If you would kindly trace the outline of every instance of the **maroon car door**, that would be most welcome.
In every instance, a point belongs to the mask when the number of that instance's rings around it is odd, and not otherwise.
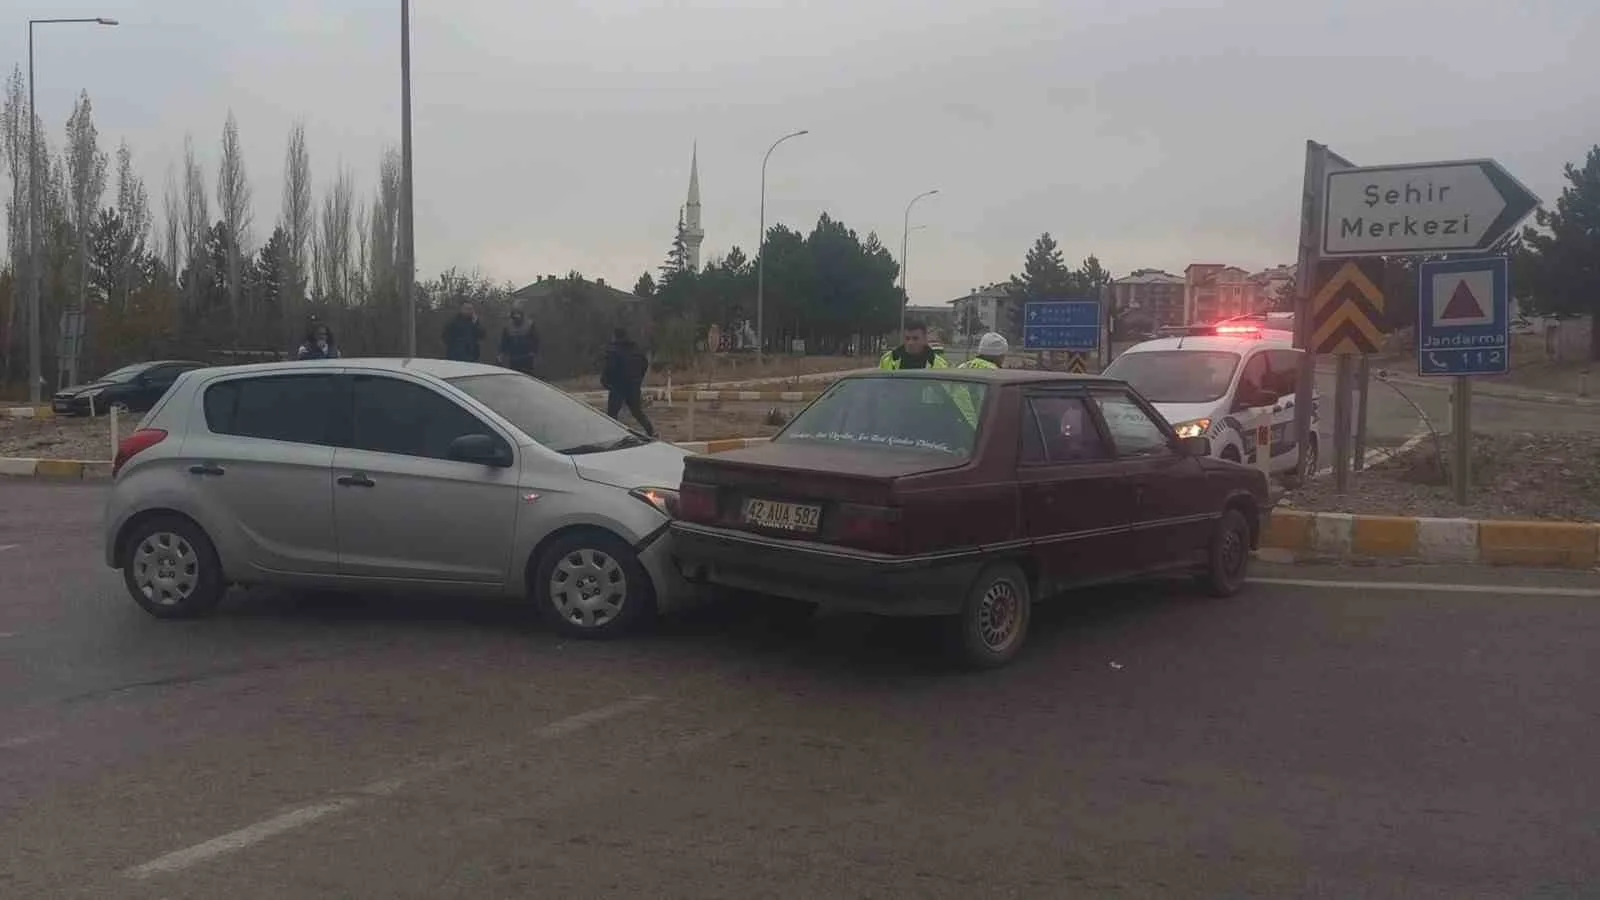
[[[1132,525],[1129,542],[1132,556],[1141,569],[1148,570],[1187,565],[1209,541],[1216,512],[1207,488],[1205,472],[1198,459],[1182,452],[1175,434],[1158,414],[1133,393],[1121,388],[1096,390],[1093,396],[1127,484],[1131,487]]]
[[[1038,391],[1025,394],[1019,422],[1021,432],[1017,472],[1026,539],[1032,544],[1039,566],[1042,596],[1075,584],[1113,578],[1143,568],[1126,552],[1133,514],[1132,489],[1090,409],[1087,395],[1080,389],[1068,391]]]

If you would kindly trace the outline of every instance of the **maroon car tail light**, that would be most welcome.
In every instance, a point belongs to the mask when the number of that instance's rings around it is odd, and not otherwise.
[[[719,516],[717,490],[715,486],[685,482],[680,487],[678,502],[678,517],[691,522],[712,523],[718,520]]]
[[[134,432],[120,442],[112,465],[112,475],[114,478],[134,456],[162,442],[168,435],[167,431],[160,429],[142,429]]]
[[[839,543],[865,550],[889,554],[902,553],[905,545],[905,533],[900,509],[896,508],[850,504],[841,504],[837,511],[836,528],[836,539]]]

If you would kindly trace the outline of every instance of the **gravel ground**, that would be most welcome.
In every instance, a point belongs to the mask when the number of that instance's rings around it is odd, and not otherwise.
[[[1362,472],[1352,473],[1349,493],[1336,496],[1330,474],[1286,495],[1279,507],[1319,511],[1484,519],[1600,521],[1600,435],[1589,433],[1514,433],[1475,436],[1473,452],[1473,483],[1467,506],[1457,505],[1430,438],[1402,458],[1386,460]],[[1449,462],[1451,437],[1444,435],[1445,463]]]
[[[109,418],[102,417],[92,420],[85,418],[20,419],[0,418],[0,457],[17,457],[86,460],[109,460],[113,455]],[[775,404],[781,419],[768,421],[774,405],[748,402],[696,404],[693,428],[689,426],[687,404],[677,403],[670,408],[658,402],[647,406],[647,412],[663,438],[672,441],[699,441],[738,437],[765,437],[773,434],[805,404]],[[120,425],[124,437],[137,423],[138,417],[127,417]],[[626,424],[635,424],[625,410],[620,416]]]

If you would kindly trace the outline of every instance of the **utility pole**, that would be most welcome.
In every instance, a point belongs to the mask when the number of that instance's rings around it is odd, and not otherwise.
[[[903,335],[905,324],[906,308],[909,303],[909,296],[906,290],[908,264],[909,218],[912,207],[921,199],[939,193],[939,189],[932,189],[924,192],[913,198],[906,206],[903,222],[903,228],[902,251],[900,264],[901,268],[901,281],[900,286],[902,297],[900,305],[899,328]]]
[[[758,244],[758,277],[756,305],[757,323],[756,357],[758,367],[762,364],[764,357],[764,252],[766,234],[765,223],[765,192],[767,163],[774,150],[782,143],[792,138],[808,134],[809,130],[799,130],[781,137],[770,146],[763,159],[761,170],[760,203],[760,238]]]
[[[406,355],[414,359],[417,355],[416,306],[414,296],[415,270],[411,104],[409,0],[401,0],[401,19],[402,121],[402,165],[400,222],[401,234],[400,300],[405,311],[406,331]]]

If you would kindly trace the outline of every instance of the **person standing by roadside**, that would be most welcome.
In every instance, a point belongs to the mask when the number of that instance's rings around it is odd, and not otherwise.
[[[532,375],[535,358],[539,350],[539,334],[520,307],[512,309],[509,321],[502,331],[497,358],[500,365],[526,375]]]
[[[474,304],[470,301],[461,301],[457,314],[443,327],[442,338],[446,359],[469,362],[478,362],[480,358],[480,346],[485,336],[485,331],[479,320]]]
[[[296,355],[298,359],[340,359],[340,353],[329,328],[324,324],[313,322],[306,334],[305,339],[298,349]]]
[[[654,426],[643,411],[642,386],[649,367],[648,360],[643,350],[629,338],[625,328],[616,328],[612,340],[606,351],[601,376],[602,386],[608,391],[607,414],[616,419],[624,405],[648,435],[655,437]]]
[[[880,370],[893,371],[934,368],[948,368],[949,364],[942,353],[933,349],[928,343],[926,325],[919,320],[912,319],[906,322],[903,334],[903,344],[884,353],[879,364]]]
[[[1009,351],[1009,344],[1005,337],[995,331],[983,334],[977,345],[975,357],[961,364],[958,368],[971,369],[999,369],[1004,367],[1005,358]]]

